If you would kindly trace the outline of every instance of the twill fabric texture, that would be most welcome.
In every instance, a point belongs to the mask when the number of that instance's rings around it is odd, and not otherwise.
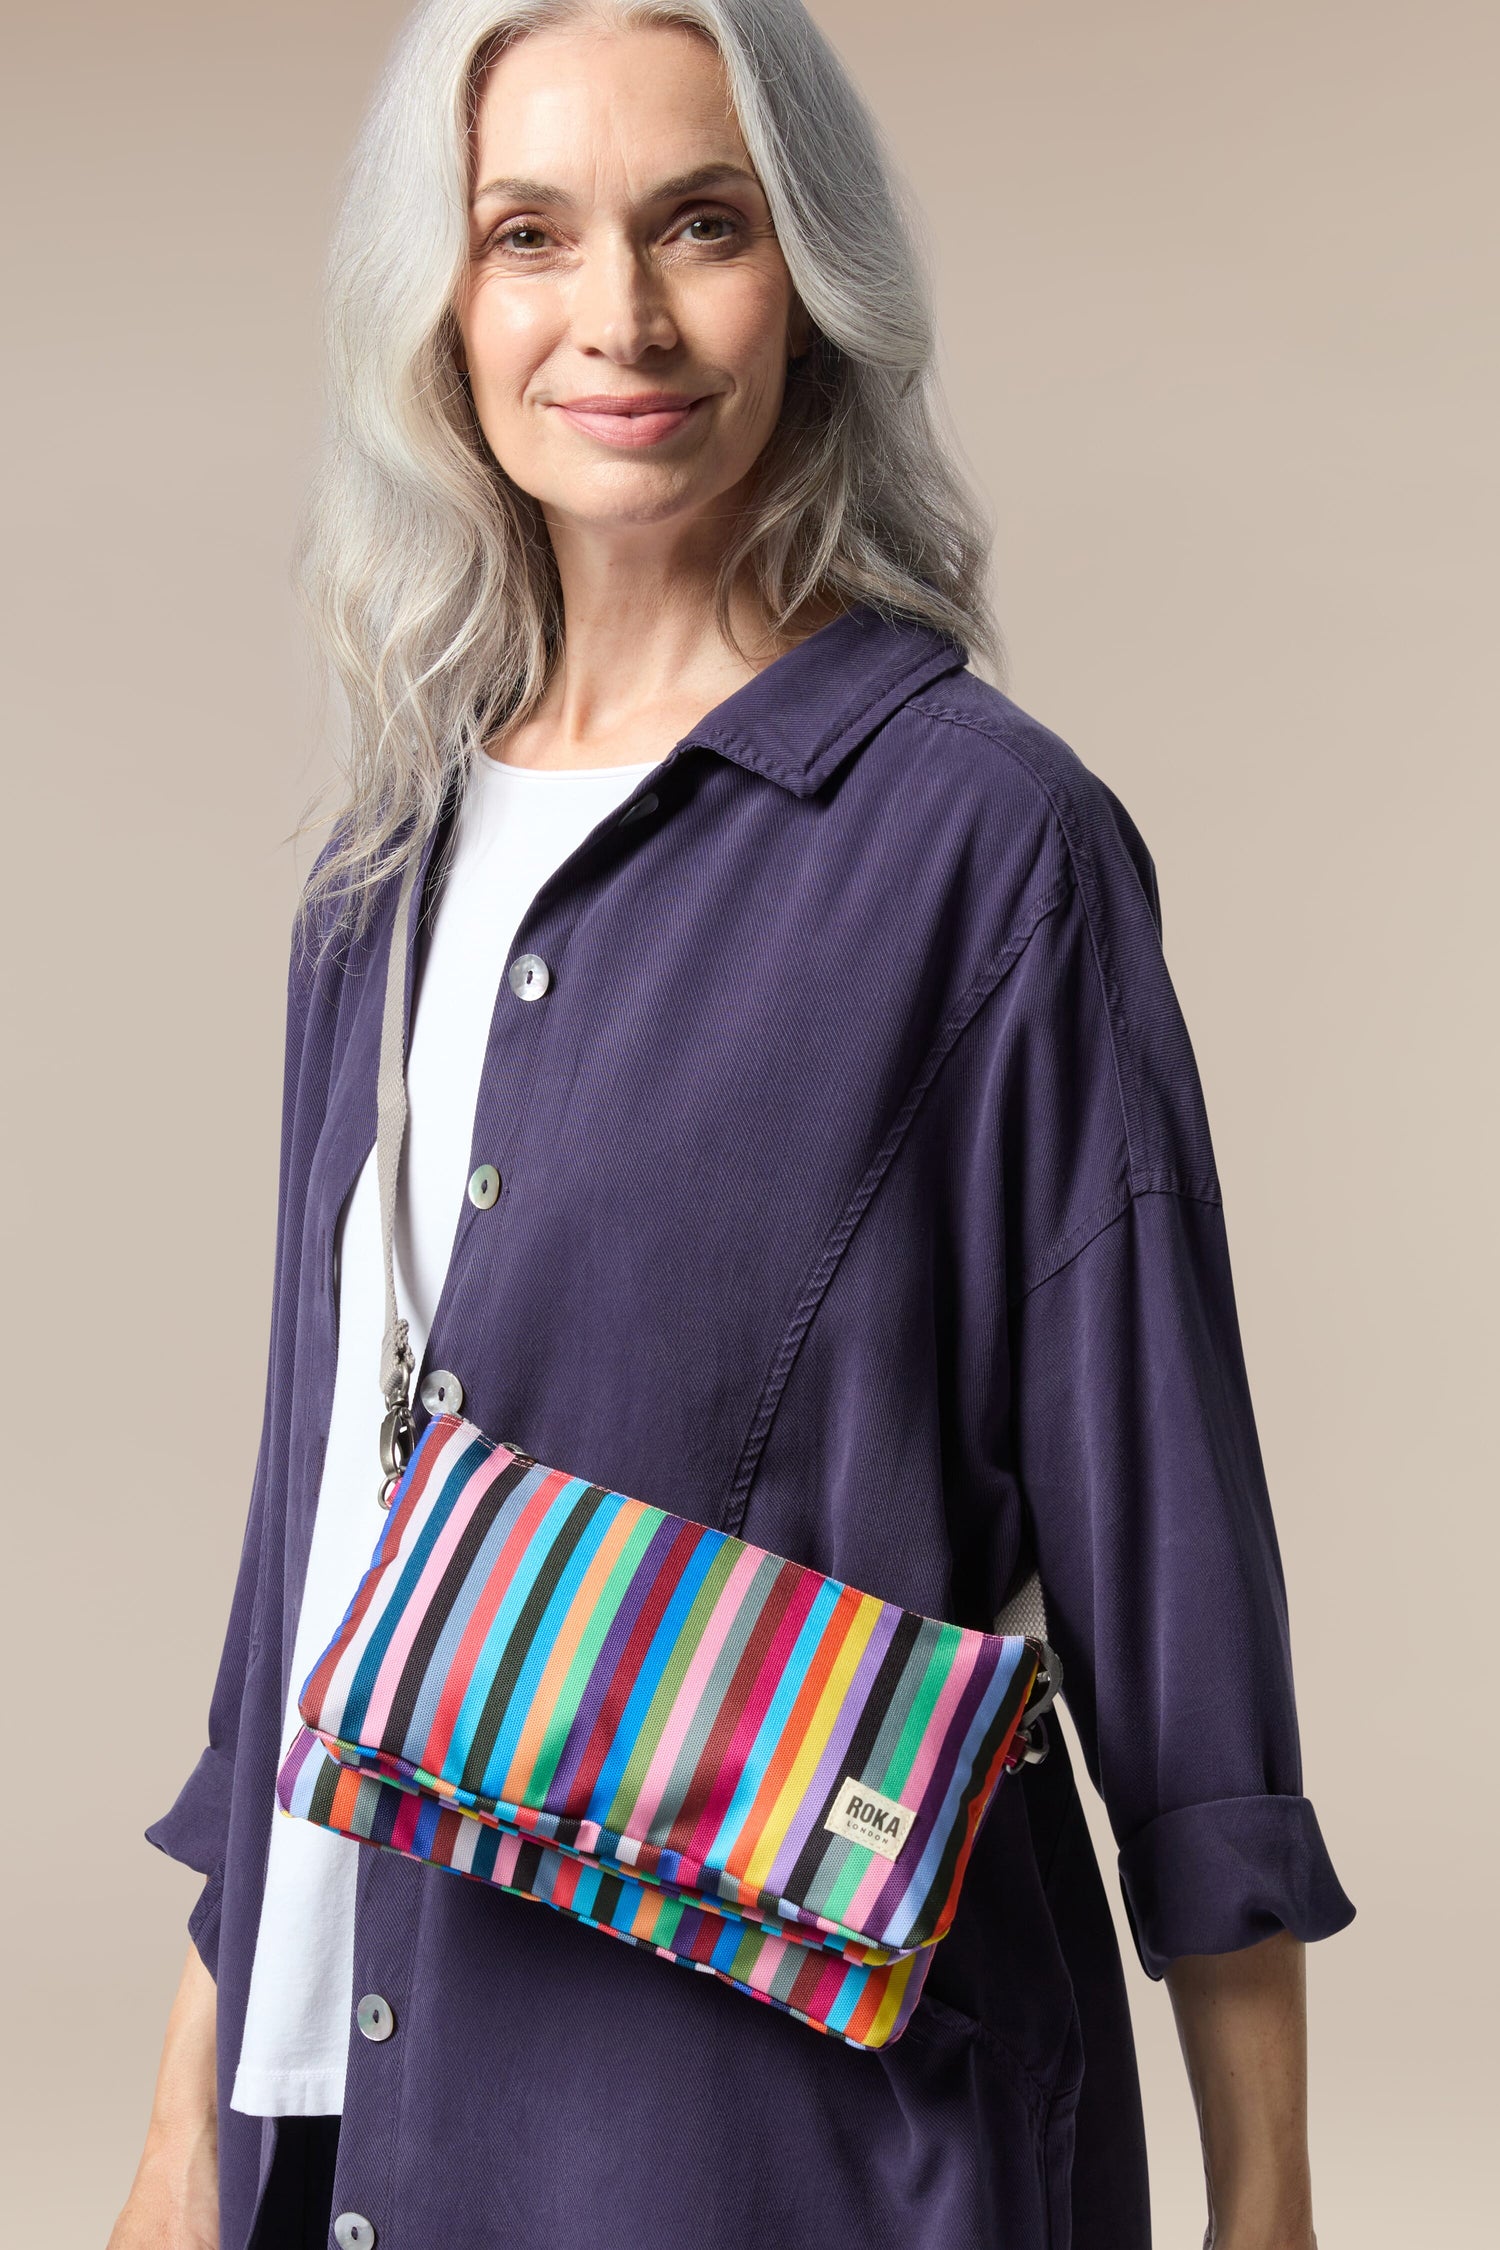
[[[425,1346],[465,1197],[475,1105],[495,1002],[520,918],[546,877],[636,785],[648,765],[598,769],[529,769],[482,756],[474,761],[452,828],[447,864],[426,930],[406,1057],[409,1112],[401,1167],[400,1223],[392,1232],[393,1281],[414,1352]],[[330,1830],[280,1816],[273,1798],[257,1937],[230,2104],[249,2115],[341,2113],[350,2013],[359,1996],[352,1986],[358,1845]],[[297,1687],[336,1627],[384,1520],[371,1470],[371,1416],[381,1410],[378,1382],[384,1294],[382,1218],[373,1150],[341,1209],[332,1252],[337,1355],[311,1536],[299,1600],[291,1685]],[[301,1729],[300,1716],[291,1698],[281,1728],[285,1748]]]
[[[1122,803],[1058,735],[972,672],[953,640],[862,606],[791,650],[708,713],[544,882],[514,934],[549,980],[498,987],[468,1153],[495,1192],[464,1204],[420,1368],[453,1371],[474,1424],[551,1461],[929,1616],[985,1629],[1035,1561],[1079,1743],[1118,1843],[1118,1878],[1139,1963],[1154,1977],[1178,1954],[1238,1948],[1281,1928],[1317,1940],[1353,1917],[1303,1785],[1285,1586],[1241,1349],[1223,1207],[1197,1068],[1165,959],[1154,863]],[[865,2053],[506,1892],[388,1852],[363,1850],[357,1872],[353,1995],[379,1995],[388,2037],[350,2029],[332,2208],[366,2216],[380,2250],[489,2250],[497,2212],[517,2244],[598,2233],[667,2250],[800,2250],[1142,2250],[1150,2238],[1139,2097],[1120,1953],[1062,1737],[1044,1763],[998,1792],[917,2007],[894,2045]],[[204,1877],[187,1928],[218,1984],[221,2250],[246,2250],[279,2126],[228,2107],[255,1937],[295,1634],[337,1359],[332,1247],[339,1213],[374,1143],[383,966],[400,877],[392,872],[359,941],[290,955],[275,1274],[261,1440],[202,1747],[148,1840]],[[431,911],[448,813],[421,842]]]

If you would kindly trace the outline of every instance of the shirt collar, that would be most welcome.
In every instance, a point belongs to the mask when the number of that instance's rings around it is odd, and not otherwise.
[[[966,665],[965,647],[934,628],[909,619],[896,619],[862,602],[780,656],[716,706],[677,746],[705,746],[780,784],[798,797],[812,794],[834,767],[928,681]]]

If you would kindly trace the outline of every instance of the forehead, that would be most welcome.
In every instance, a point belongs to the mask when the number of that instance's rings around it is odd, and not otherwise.
[[[707,37],[681,25],[642,24],[625,27],[550,28],[524,33],[490,63],[480,89],[473,136],[474,180],[480,184],[498,173],[576,185],[598,175],[601,165],[639,177],[639,184],[715,160],[749,164],[721,58]]]

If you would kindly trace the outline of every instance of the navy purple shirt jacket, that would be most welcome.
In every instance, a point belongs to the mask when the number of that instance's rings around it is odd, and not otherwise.
[[[539,889],[514,938],[551,971],[539,1001],[499,983],[477,1105],[471,1161],[499,1169],[499,1198],[462,1208],[423,1367],[454,1370],[479,1426],[602,1484],[748,1539],[920,1613],[985,1629],[1035,1556],[1086,1762],[1112,1823],[1130,1929],[1149,1976],[1180,1954],[1235,1950],[1283,1928],[1313,1941],[1352,1919],[1302,1782],[1283,1576],[1243,1361],[1221,1199],[1197,1067],[1162,952],[1153,862],[1122,804],[1059,737],[972,673],[952,639],[862,604],[781,657],[707,714]],[[1121,1958],[1065,1747],[1002,1785],[977,1839],[956,1917],[904,2036],[872,2054],[526,1898],[359,1845],[353,1993],[385,1996],[394,2034],[350,2039],[333,2208],[366,2214],[380,2250],[527,2250],[585,2241],[667,2250],[1141,2250],[1150,2240],[1144,2138]],[[246,2250],[278,2127],[228,2108],[255,1944],[288,1674],[336,1373],[335,1223],[375,1138],[377,1051],[393,874],[366,937],[323,962],[292,946],[273,1310],[263,1434],[203,1754],[148,1840],[207,1877],[187,1926],[217,1985],[222,2250]],[[453,797],[424,842],[430,914]],[[371,1492],[378,1480],[378,1370],[372,1370]]]

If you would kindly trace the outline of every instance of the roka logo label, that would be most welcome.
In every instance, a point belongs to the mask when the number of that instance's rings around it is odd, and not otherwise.
[[[894,1861],[915,1819],[914,1809],[853,1777],[845,1777],[824,1824],[825,1828]]]

